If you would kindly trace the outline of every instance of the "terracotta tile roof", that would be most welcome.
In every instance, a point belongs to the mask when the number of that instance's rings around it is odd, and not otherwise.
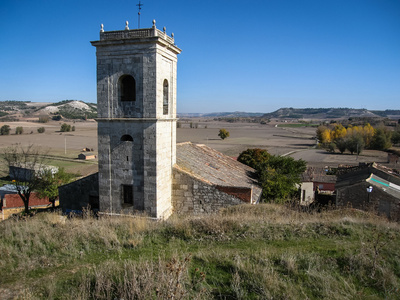
[[[335,183],[337,179],[338,178],[334,175],[329,175],[325,174],[327,173],[325,168],[317,167],[309,167],[302,175],[301,181],[304,182],[312,182],[331,183]]]
[[[217,186],[234,187],[245,187],[249,188],[253,187],[253,193],[257,194],[257,196],[261,193],[261,189],[258,185],[257,181],[255,178],[255,170],[203,144],[193,144],[190,142],[186,142],[177,144],[177,164],[175,167],[203,181]]]

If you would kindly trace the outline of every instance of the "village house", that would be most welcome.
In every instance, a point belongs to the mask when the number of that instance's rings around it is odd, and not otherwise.
[[[24,211],[24,204],[17,192],[15,185],[11,184],[7,184],[0,188],[0,217],[2,221],[8,218],[12,215]],[[47,208],[52,206],[52,203],[50,203],[48,198],[43,198],[39,197],[37,193],[33,192],[30,197],[29,206],[31,208]]]
[[[375,163],[365,164],[360,163],[360,166],[342,168],[338,168],[336,188],[336,204],[339,208],[348,206],[359,209],[368,210],[372,210],[387,217],[391,220],[400,221],[400,176],[397,171]]]
[[[96,157],[96,155],[90,152],[84,152],[86,153],[81,153],[78,155],[78,159],[84,160],[88,160],[95,159]]]
[[[39,165],[32,168],[27,168],[15,166],[9,166],[9,176],[11,180],[25,181],[29,181],[34,177],[46,171],[50,171],[53,175],[54,174],[58,172],[58,167],[46,165]]]
[[[316,195],[333,195],[335,191],[336,175],[329,175],[329,168],[327,167],[323,168],[319,167],[308,167],[306,171],[302,175],[300,187],[301,192],[300,195],[300,205],[308,205],[314,202],[314,201],[318,202],[318,199],[315,199]]]

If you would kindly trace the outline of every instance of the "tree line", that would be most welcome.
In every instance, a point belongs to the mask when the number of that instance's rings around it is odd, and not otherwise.
[[[62,132],[66,132],[75,131],[75,126],[72,126],[66,123],[63,123],[60,128],[61,133]],[[8,124],[4,125],[0,128],[0,135],[9,135],[11,131],[11,128]],[[21,134],[24,132],[23,127],[19,126],[17,127],[16,128],[15,133],[16,135]],[[43,133],[45,132],[45,128],[44,127],[40,127],[36,129],[38,133]],[[33,133],[33,132],[34,131],[30,132]]]
[[[319,144],[319,146],[326,149],[331,152],[335,152],[336,148],[340,153],[344,153],[347,149],[352,154],[356,153],[359,154],[365,149],[386,150],[392,146],[392,143],[398,143],[400,139],[400,130],[399,126],[395,132],[391,131],[384,126],[379,126],[375,128],[368,123],[363,126],[355,126],[349,125],[345,127],[341,124],[335,124],[328,126],[321,125],[317,128],[316,133]]]

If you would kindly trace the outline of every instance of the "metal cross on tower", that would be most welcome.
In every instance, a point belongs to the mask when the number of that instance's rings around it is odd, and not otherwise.
[[[135,6],[138,6],[138,11],[139,9],[138,14],[138,27],[140,30],[140,22],[141,8],[143,5],[140,0],[139,3]]]

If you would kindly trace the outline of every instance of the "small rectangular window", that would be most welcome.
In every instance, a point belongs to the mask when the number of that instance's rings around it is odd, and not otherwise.
[[[122,190],[123,204],[128,205],[132,205],[134,204],[133,197],[133,186],[131,185],[122,185]]]

